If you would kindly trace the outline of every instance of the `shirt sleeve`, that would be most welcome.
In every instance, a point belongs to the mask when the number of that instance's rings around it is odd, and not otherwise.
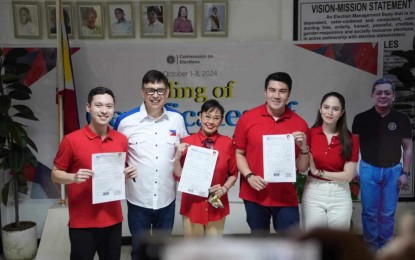
[[[404,114],[403,117],[403,124],[404,122],[403,128],[403,132],[402,134],[403,138],[412,138],[412,126],[410,121],[407,115]]]
[[[359,139],[356,135],[352,134],[352,152],[351,154],[350,161],[354,162],[358,162],[359,158]]]
[[[73,156],[72,147],[67,136],[65,136],[59,146],[59,148],[54,160],[54,164],[59,170],[63,170],[66,171],[70,166],[72,162],[72,154]]]
[[[179,134],[178,132],[180,138],[183,138],[189,136],[189,134],[186,126],[185,125],[184,119],[182,115],[180,113],[180,119],[178,125],[178,130]]]
[[[235,146],[236,149],[245,150],[246,148],[246,134],[247,136],[246,129],[246,122],[245,118],[246,118],[243,114],[240,119],[239,119],[235,128],[233,140],[234,140]]]

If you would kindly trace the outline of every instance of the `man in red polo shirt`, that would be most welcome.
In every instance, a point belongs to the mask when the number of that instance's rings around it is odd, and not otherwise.
[[[293,183],[267,183],[264,179],[263,150],[262,135],[293,134],[297,146],[296,153],[296,166],[299,171],[306,171],[309,163],[309,150],[307,145],[306,136],[308,129],[307,123],[300,117],[286,106],[291,91],[292,83],[291,77],[286,72],[276,72],[268,76],[265,81],[265,103],[244,113],[237,123],[234,135],[234,139],[236,146],[236,156],[238,169],[241,173],[240,196],[244,201],[247,217],[247,221],[252,234],[270,234],[270,220],[272,216],[274,230],[278,232],[294,226],[298,226],[299,219],[298,200]]]
[[[109,127],[109,123],[113,116],[115,99],[112,91],[104,87],[96,87],[89,92],[86,110],[92,115],[90,124],[65,136],[60,145],[54,161],[54,166],[52,172],[52,179],[55,183],[68,184],[69,232],[71,247],[70,260],[87,259],[93,259],[96,251],[100,259],[106,259],[119,260],[121,252],[122,228],[122,211],[120,201],[115,201],[96,204],[92,204],[92,154],[99,153],[128,152],[128,142],[126,137]],[[125,178],[137,178],[137,171],[135,166],[130,166],[124,169]]]

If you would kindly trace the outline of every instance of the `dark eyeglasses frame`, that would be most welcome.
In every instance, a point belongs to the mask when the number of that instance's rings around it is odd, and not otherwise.
[[[148,95],[153,95],[157,92],[158,95],[162,95],[166,94],[167,90],[167,88],[160,88],[156,89],[152,88],[143,88],[144,92]]]

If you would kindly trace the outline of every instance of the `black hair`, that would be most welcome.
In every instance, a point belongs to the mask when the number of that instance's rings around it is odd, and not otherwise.
[[[153,12],[157,15],[159,15],[160,11],[161,10],[157,7],[159,6],[151,6],[147,7],[147,14]]]
[[[210,111],[215,109],[219,109],[222,119],[224,116],[224,110],[223,106],[216,100],[212,99],[211,100],[207,100],[202,106],[201,109],[201,113],[205,112],[206,113]]]
[[[121,8],[116,8],[114,9],[114,13],[117,11],[122,11],[120,12],[124,13],[124,10]]]
[[[320,104],[320,108],[326,99],[330,97],[334,97],[338,99],[341,105],[341,110],[342,108],[343,113],[339,119],[336,124],[336,130],[339,134],[339,138],[342,146],[342,158],[345,160],[349,160],[351,156],[352,144],[353,143],[351,134],[349,130],[348,130],[346,117],[345,100],[344,96],[337,92],[330,92],[325,94],[322,99]],[[323,120],[320,112],[318,110],[316,119],[314,125],[311,127],[317,127],[323,124]]]
[[[92,101],[94,96],[97,95],[102,95],[106,94],[110,95],[113,99],[113,100],[115,104],[115,97],[112,91],[108,88],[101,86],[97,87],[96,87],[90,90],[88,96],[88,104],[91,104]]]
[[[187,19],[188,14],[188,10],[186,6],[180,6],[178,10],[178,16],[176,17],[180,17],[181,15],[181,9],[185,8],[183,9],[185,9],[187,14],[185,18]]]
[[[377,85],[384,84],[390,84],[391,86],[391,90],[392,88],[393,93],[395,93],[395,87],[392,81],[391,81],[387,79],[381,78],[383,79],[379,79],[375,81],[372,87],[372,94],[373,94],[375,90]]]
[[[269,75],[268,76],[265,81],[265,89],[266,91],[270,80],[282,82],[286,84],[288,86],[289,92],[291,92],[292,86],[292,80],[289,74],[284,72],[276,72]]]
[[[150,70],[143,76],[142,83],[142,88],[144,88],[144,85],[149,83],[153,83],[153,84],[162,82],[163,83],[165,84],[166,88],[169,86],[168,78],[161,72],[157,70]]]

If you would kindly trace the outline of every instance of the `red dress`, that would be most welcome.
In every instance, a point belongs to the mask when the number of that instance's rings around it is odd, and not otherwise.
[[[186,193],[182,193],[180,214],[189,218],[192,223],[196,223],[206,225],[211,222],[220,220],[229,214],[229,203],[227,194],[223,195],[221,198],[224,208],[215,208],[208,202],[208,198],[198,196]],[[218,184],[222,185],[225,183],[229,176],[233,176],[237,177],[238,173],[236,165],[235,150],[233,142],[231,138],[215,133],[214,135],[209,137],[214,141],[213,149],[218,151],[219,153],[213,177],[211,186]],[[190,136],[184,138],[181,142],[200,147],[207,138],[199,129],[199,132]],[[181,158],[181,163],[183,166],[186,155],[186,151]]]

